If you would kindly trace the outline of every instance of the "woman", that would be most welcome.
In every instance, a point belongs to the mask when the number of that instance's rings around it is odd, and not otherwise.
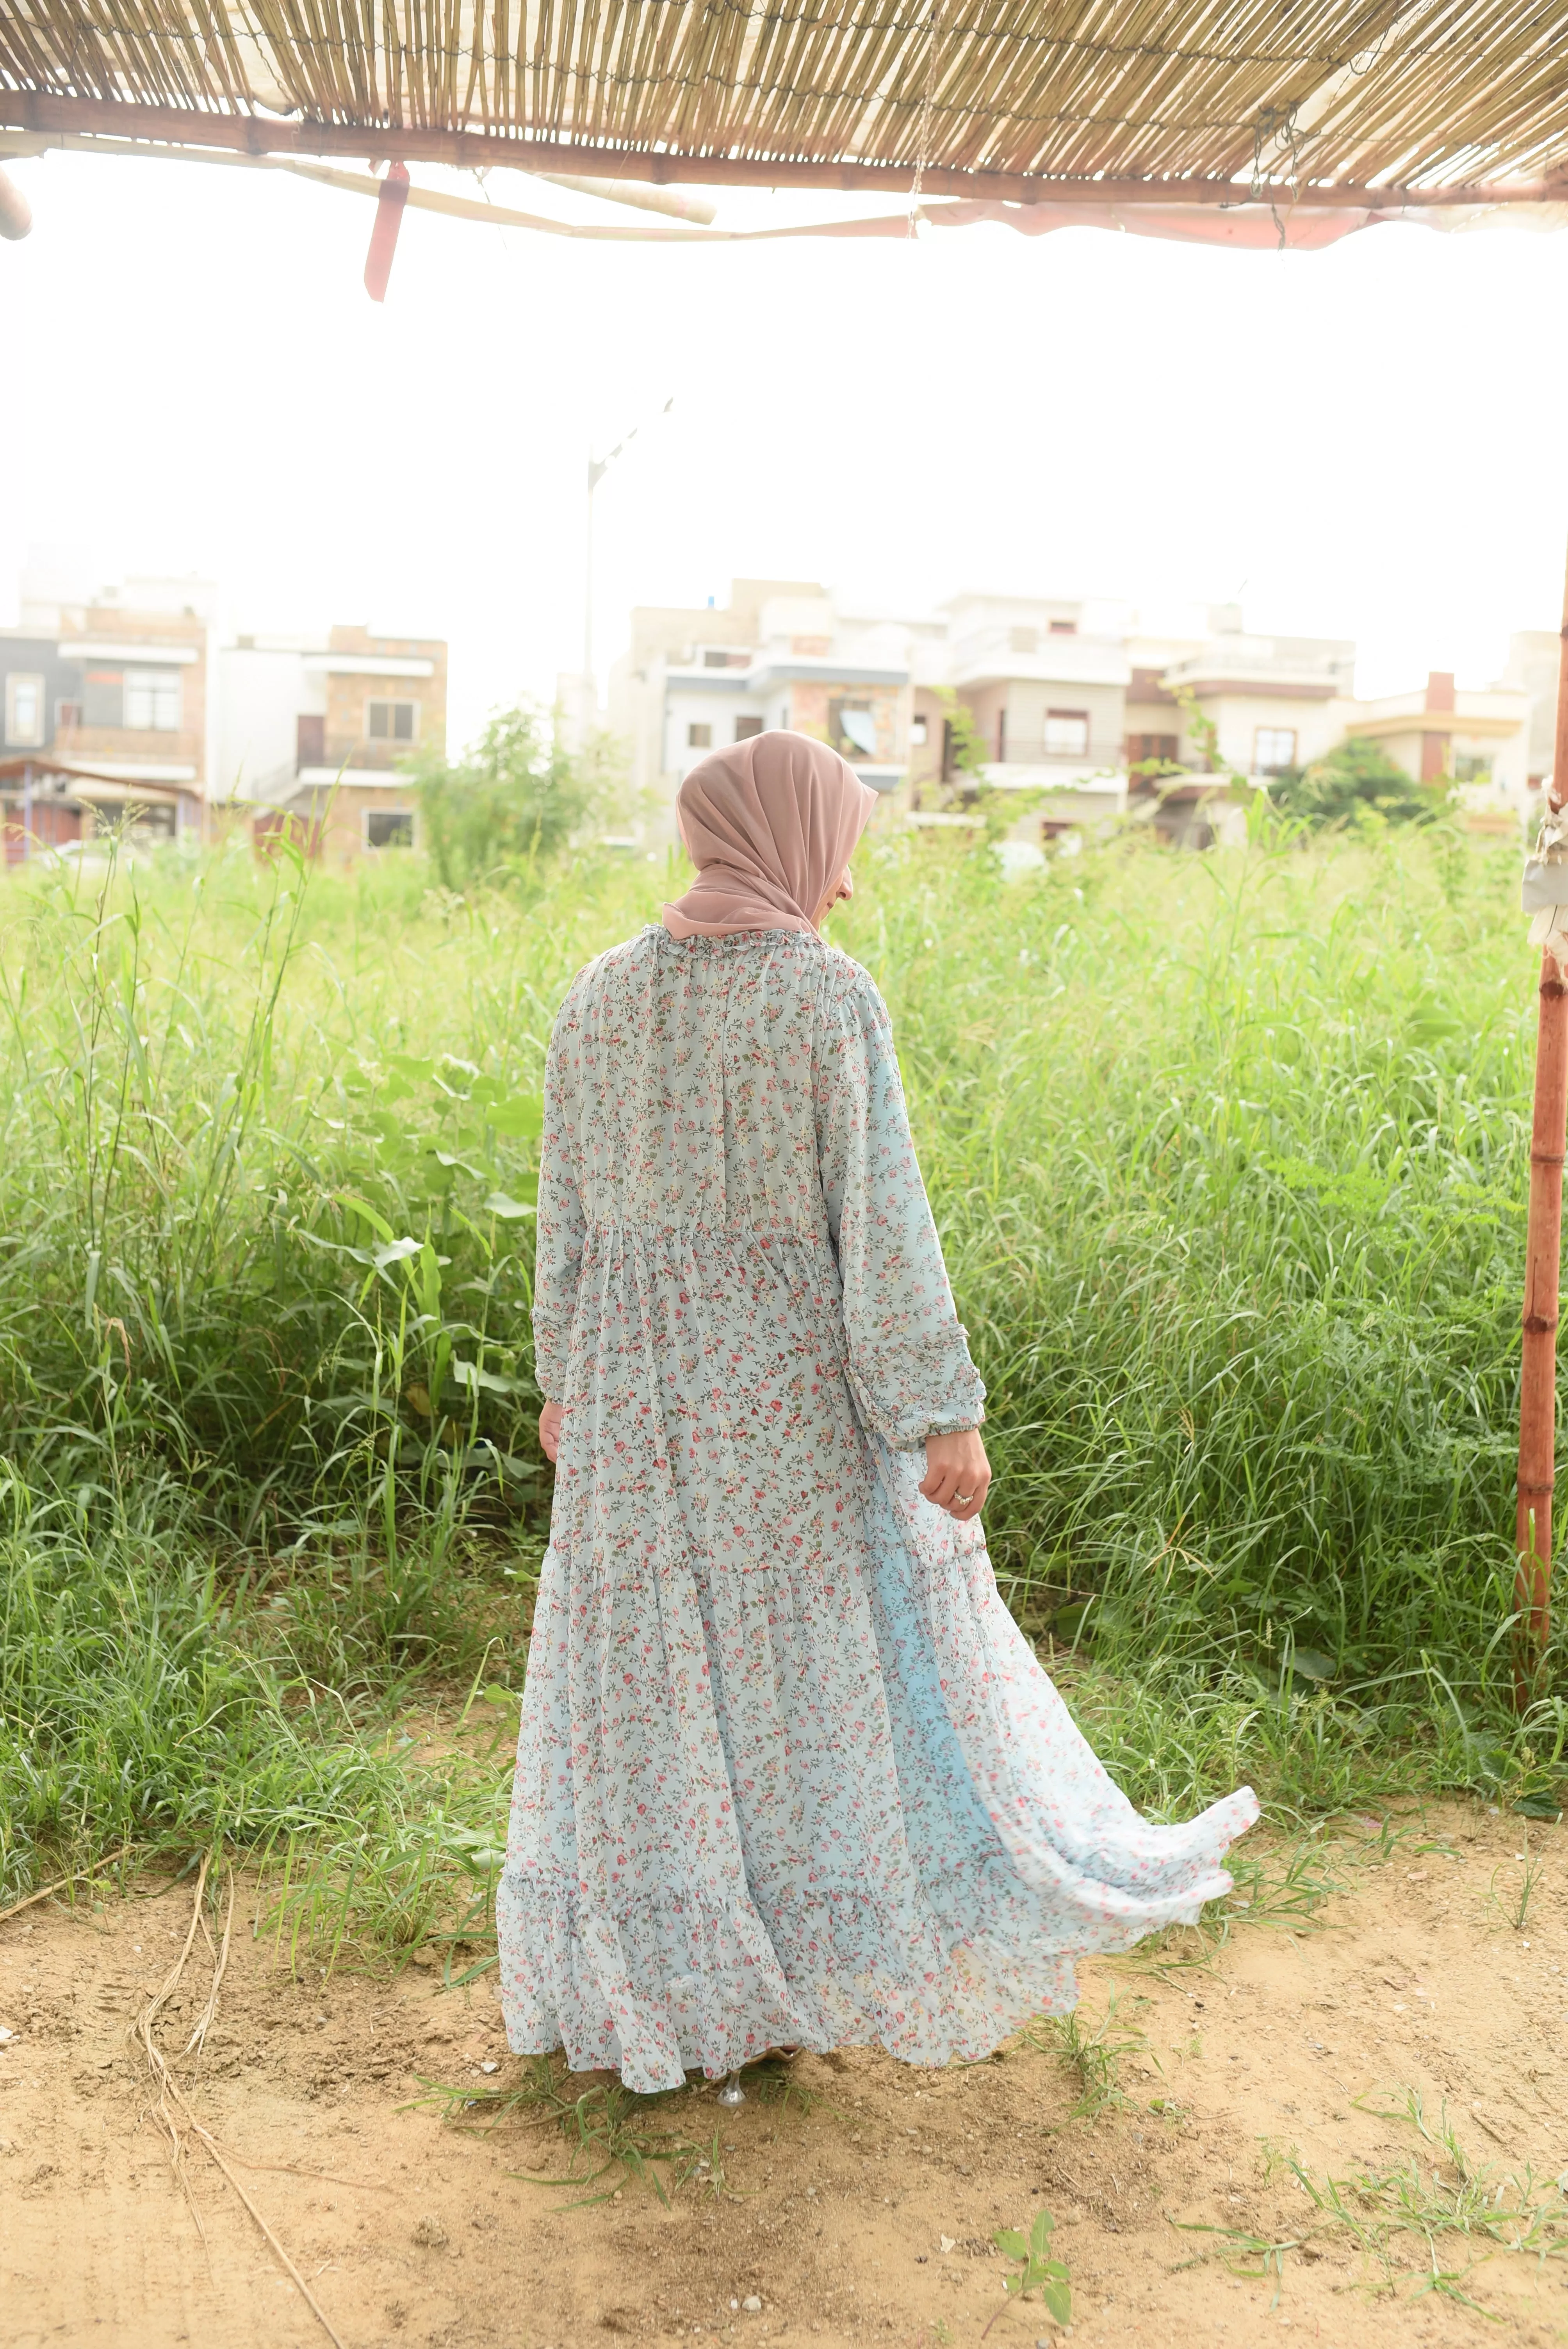
[[[707,759],[681,784],[676,808],[698,877],[662,919],[578,975],[554,1025],[546,1078],[534,1322],[543,1446],[558,1465],[551,1534],[534,1619],[507,1864],[497,1898],[503,2002],[513,2051],[564,2049],[573,2069],[612,2067],[641,2092],[727,2074],[772,2047],[873,2043],[920,2064],[983,2056],[1032,2014],[1071,2007],[1075,1954],[1121,1949],[1229,1889],[1219,1860],[1258,1807],[1245,1788],[1182,1826],[1148,1823],[1107,1778],[997,1596],[978,1520],[990,1474],[979,1432],[982,1401],[913,1151],[886,1009],[870,976],[819,936],[875,802],[841,758],[803,736],[770,731]]]

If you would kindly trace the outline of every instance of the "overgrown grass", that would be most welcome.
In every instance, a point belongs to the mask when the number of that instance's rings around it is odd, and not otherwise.
[[[986,853],[873,836],[834,935],[875,974],[892,1007],[923,1162],[990,1401],[992,1555],[1019,1619],[1063,1651],[1063,1684],[1109,1763],[1140,1802],[1179,1812],[1246,1776],[1304,1815],[1449,1783],[1550,1803],[1566,1765],[1560,1661],[1524,1725],[1508,1707],[1511,1490],[1533,988],[1508,854],[1446,836],[1181,856],[1120,842],[1006,884]],[[312,1900],[365,1855],[348,1916],[394,1937],[428,1927],[438,1898],[466,1899],[493,1831],[499,1768],[411,1774],[383,1731],[424,1686],[520,1679],[528,1591],[548,1507],[528,1330],[539,1086],[553,1006],[581,962],[653,916],[670,883],[662,864],[584,864],[523,895],[466,901],[432,890],[413,861],[348,879],[230,854],[108,875],[37,871],[0,895],[0,1888],[27,1886],[40,1855],[210,1837],[335,1856]]]

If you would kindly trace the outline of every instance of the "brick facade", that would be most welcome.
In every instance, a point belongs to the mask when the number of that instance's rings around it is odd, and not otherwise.
[[[335,767],[346,762],[355,768],[394,768],[416,751],[444,751],[446,740],[447,647],[443,641],[374,636],[361,626],[334,626],[329,637],[329,652],[380,659],[418,660],[432,665],[428,677],[405,677],[335,671],[327,674],[324,763]],[[370,733],[370,703],[413,703],[416,712],[412,740]]]

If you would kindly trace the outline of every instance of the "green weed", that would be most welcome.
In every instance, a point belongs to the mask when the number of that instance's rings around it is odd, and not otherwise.
[[[1105,2013],[1095,2022],[1080,2005],[1066,2016],[1048,2016],[1026,2029],[1023,2037],[1054,2057],[1077,2078],[1080,2092],[1072,2111],[1073,2118],[1095,2118],[1106,2111],[1119,2108],[1129,2101],[1121,2082],[1121,2064],[1124,2057],[1147,2051],[1147,2035],[1125,2018],[1123,1993],[1112,1987]],[[1133,2006],[1147,2005],[1146,1999],[1133,1998]]]
[[[1412,2127],[1427,2150],[1385,2168],[1362,2168],[1339,2178],[1311,2172],[1295,2152],[1271,2156],[1270,2167],[1286,2174],[1315,2214],[1295,2238],[1270,2245],[1243,2230],[1185,2224],[1182,2231],[1216,2234],[1236,2253],[1263,2256],[1278,2275],[1285,2254],[1325,2234],[1347,2239],[1377,2262],[1388,2282],[1405,2282],[1488,2314],[1463,2289],[1475,2261],[1497,2250],[1527,2252],[1539,2258],[1568,2256],[1568,2203],[1557,2184],[1538,2182],[1529,2168],[1522,2176],[1471,2163],[1444,2110],[1435,2127],[1429,2119],[1419,2092],[1409,2090],[1399,2104],[1387,2109],[1358,2096],[1354,2103],[1379,2118]],[[1405,2239],[1414,2237],[1421,2244],[1421,2265],[1413,2271],[1395,2258]],[[1457,2251],[1465,2260],[1461,2268],[1448,2263]]]
[[[429,2085],[422,2104],[438,2107],[452,2127],[488,2133],[519,2126],[548,2131],[563,2140],[569,2150],[568,2168],[560,2176],[531,2170],[510,2173],[530,2182],[568,2191],[573,2208],[606,2201],[628,2181],[645,2182],[667,2205],[667,2187],[694,2186],[717,2200],[729,2189],[719,2128],[701,2141],[667,2117],[673,2111],[690,2111],[688,2091],[679,2088],[664,2095],[637,2095],[615,2080],[600,2080],[575,2095],[570,2075],[548,2056],[527,2058],[522,2078],[509,2086],[460,2089]]]
[[[1006,2276],[1003,2286],[1010,2300],[1021,2302],[1036,2291],[1056,2323],[1066,2326],[1071,2320],[1070,2274],[1067,2264],[1052,2256],[1055,2220],[1044,2208],[1036,2216],[1027,2238],[1019,2230],[1000,2230],[992,2238],[1006,2259],[1019,2263],[1019,2273]],[[997,2319],[994,2315],[985,2329],[983,2340]]]
[[[1503,1871],[1499,1868],[1492,1871],[1485,1905],[1497,1912],[1513,1931],[1522,1933],[1529,1921],[1530,1909],[1542,1873],[1539,1860],[1531,1853],[1528,1831],[1523,1834],[1521,1875],[1500,1890],[1499,1880]]]

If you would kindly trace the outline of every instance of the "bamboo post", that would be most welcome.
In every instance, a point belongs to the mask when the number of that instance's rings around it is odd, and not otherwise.
[[[1549,1636],[1555,1420],[1555,1350],[1559,1305],[1563,1168],[1568,1116],[1568,986],[1563,968],[1549,947],[1542,962],[1531,1156],[1526,1273],[1522,1319],[1520,1439],[1516,1523],[1516,1604],[1520,1618],[1515,1653],[1515,1695],[1522,1710],[1533,1697]],[[1555,804],[1568,800],[1568,588],[1565,585],[1551,798]]]

